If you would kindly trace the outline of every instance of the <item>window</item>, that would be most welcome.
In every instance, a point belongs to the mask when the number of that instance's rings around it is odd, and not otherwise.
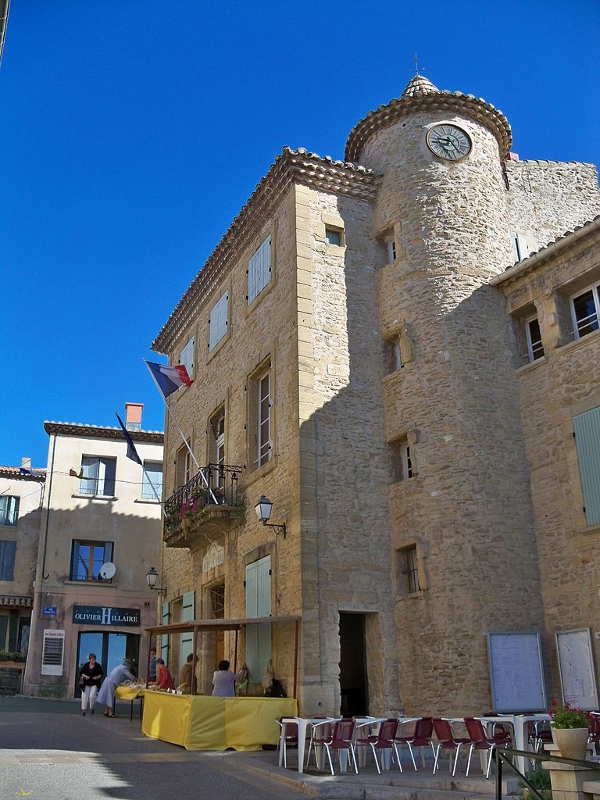
[[[338,246],[342,246],[342,229],[326,226],[325,230],[325,234],[326,240],[329,244]]]
[[[513,251],[513,258],[518,262],[528,257],[535,249],[533,241],[524,235],[517,233],[511,235]]]
[[[104,563],[113,561],[113,543],[109,542],[93,541],[73,540],[70,579],[76,581],[84,581],[103,580],[99,575],[100,569]]]
[[[248,265],[248,303],[250,304],[270,282],[272,273],[271,264],[271,238],[269,235],[262,243],[254,254],[250,259]]]
[[[405,588],[407,594],[412,594],[420,591],[419,574],[417,556],[417,549],[415,544],[400,551],[400,556],[402,560],[402,564],[401,569],[405,577]]]
[[[116,458],[106,457],[83,456],[81,468],[80,493],[87,495],[96,495],[110,497],[115,495]]]
[[[209,350],[213,349],[221,340],[226,334],[228,326],[228,305],[229,293],[225,293],[218,301],[212,309],[209,318]]]
[[[210,455],[209,459],[211,464],[215,464],[221,468],[225,463],[225,410],[222,408],[211,417],[209,424],[209,431],[211,439],[210,446]],[[223,487],[224,479],[224,474],[222,470],[218,471],[218,485]]]
[[[17,525],[18,520],[19,504],[20,499],[18,496],[0,495],[0,525],[14,526]]]
[[[194,366],[195,338],[192,336],[180,353],[178,363],[184,365],[190,378],[193,378],[194,374]]]
[[[580,338],[598,329],[599,325],[598,316],[598,310],[600,306],[599,297],[600,287],[594,286],[582,293],[573,297],[571,302],[572,306],[573,322],[576,338]]]
[[[142,499],[160,500],[162,496],[163,466],[161,462],[144,461],[142,487]]]
[[[191,465],[191,457],[189,449],[185,445],[177,451],[175,477],[176,484],[175,489],[181,488],[188,483],[192,476]]]
[[[396,245],[395,240],[391,239],[386,241],[386,245],[387,251],[388,261],[391,262],[395,261],[397,256],[396,249]]]
[[[538,319],[536,317],[526,320],[525,329],[529,360],[534,361],[544,356],[544,350],[539,323]]]
[[[393,476],[395,481],[406,480],[415,476],[414,455],[410,445],[406,439],[400,439],[389,443],[391,451]]]
[[[271,442],[270,433],[271,421],[270,382],[270,372],[268,371],[257,379],[257,407],[258,411],[257,416],[257,465],[260,466],[266,463],[271,457]]]
[[[14,581],[14,570],[16,551],[16,541],[0,541],[0,580],[5,581]]]
[[[389,373],[393,372],[403,367],[402,354],[399,335],[395,337],[384,341],[384,351],[386,372]]]
[[[573,417],[573,430],[577,452],[586,521],[588,525],[600,525],[600,406]]]

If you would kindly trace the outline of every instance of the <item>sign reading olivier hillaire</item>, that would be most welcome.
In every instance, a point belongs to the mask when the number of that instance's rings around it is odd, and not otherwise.
[[[133,608],[122,608],[80,605],[73,605],[73,623],[80,624],[105,625],[110,626],[140,626],[140,610]]]

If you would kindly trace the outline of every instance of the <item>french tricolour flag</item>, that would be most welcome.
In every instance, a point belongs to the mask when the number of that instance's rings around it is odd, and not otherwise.
[[[169,366],[153,362],[146,361],[147,366],[155,382],[165,398],[184,385],[188,386],[192,384],[191,380],[184,365]]]

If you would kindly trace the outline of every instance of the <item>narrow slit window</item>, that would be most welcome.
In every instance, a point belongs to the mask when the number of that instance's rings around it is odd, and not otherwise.
[[[407,593],[412,594],[420,591],[417,555],[417,550],[416,546],[412,546],[403,550],[404,566],[404,571],[406,578]]]
[[[534,361],[543,357],[544,355],[544,350],[539,322],[538,318],[532,318],[526,321],[526,334],[528,350],[528,356],[530,361]]]

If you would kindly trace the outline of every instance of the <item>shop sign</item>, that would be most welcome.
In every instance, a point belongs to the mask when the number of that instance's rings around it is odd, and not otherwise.
[[[42,614],[44,616],[56,616],[57,612],[57,607],[53,606],[45,606],[47,607],[43,607]]]
[[[140,626],[140,610],[133,608],[123,608],[92,606],[73,605],[73,623],[80,624],[105,625],[110,626]]]

